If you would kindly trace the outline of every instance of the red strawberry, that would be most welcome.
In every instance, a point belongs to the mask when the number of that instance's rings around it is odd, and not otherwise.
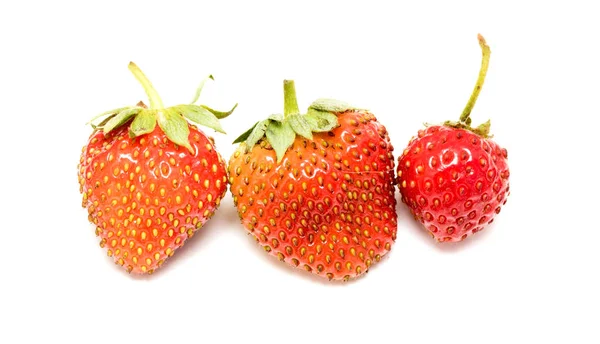
[[[230,188],[243,225],[267,252],[296,267],[333,279],[349,279],[367,271],[372,264],[380,260],[390,249],[396,237],[397,217],[395,208],[394,165],[393,149],[386,130],[371,113],[353,108],[342,102],[321,99],[313,103],[306,114],[299,113],[293,81],[284,81],[285,115],[274,115],[258,123],[234,142],[242,142],[231,158],[228,167]]]
[[[483,84],[488,66],[490,51],[483,37],[478,35],[483,54],[482,64],[479,77],[473,93],[458,122],[447,122],[442,125],[431,126],[424,130],[420,130],[417,137],[413,137],[400,158],[397,172],[399,187],[403,202],[408,205],[415,218],[421,222],[434,238],[441,242],[452,241],[460,241],[481,230],[488,224],[492,222],[506,201],[509,191],[509,171],[507,161],[507,151],[495,143],[489,134],[490,124],[489,120],[476,128],[470,127],[471,121],[469,116]]]
[[[226,191],[227,180],[225,163],[214,147],[214,141],[193,125],[188,124],[187,119],[223,133],[218,119],[229,115],[232,111],[225,113],[213,110],[203,105],[193,105],[199,97],[200,86],[192,105],[181,105],[165,108],[159,96],[149,81],[134,63],[130,63],[129,68],[143,86],[150,100],[150,109],[140,102],[137,106],[122,108],[107,112],[96,118],[106,117],[95,129],[83,150],[78,168],[80,191],[83,195],[83,207],[87,208],[90,222],[96,226],[96,235],[101,238],[100,246],[108,249],[108,256],[112,256],[116,264],[122,266],[129,272],[150,274],[190,238],[214,213]]]

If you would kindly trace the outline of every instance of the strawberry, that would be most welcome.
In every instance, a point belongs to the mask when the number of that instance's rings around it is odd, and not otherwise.
[[[393,149],[385,127],[377,121],[373,114],[334,100],[320,99],[311,104],[306,115],[299,113],[293,81],[284,81],[284,115],[274,115],[256,124],[233,143],[241,143],[230,159],[228,167],[230,189],[242,223],[247,230],[268,253],[294,266],[328,278],[346,280],[366,272],[373,263],[379,261],[391,248],[396,238],[397,218],[395,207],[394,164]]]
[[[422,223],[434,238],[441,242],[460,241],[481,230],[494,219],[504,205],[509,194],[509,170],[507,160],[507,151],[494,142],[489,134],[490,126],[489,120],[475,128],[471,127],[470,114],[483,84],[487,71],[490,54],[490,50],[483,37],[478,35],[483,57],[480,73],[473,93],[458,122],[447,121],[442,125],[434,125],[419,131],[417,137],[413,137],[400,157],[397,172],[399,188],[403,201],[410,209],[415,218]]]
[[[220,112],[203,105],[194,105],[200,94],[202,83],[192,104],[164,108],[160,98],[150,82],[135,64],[130,63],[129,68],[148,94],[150,105],[149,109],[141,102],[134,106],[117,109],[103,113],[95,119],[104,118],[91,135],[88,142],[83,148],[78,169],[80,191],[83,195],[82,206],[88,209],[90,222],[96,226],[95,234],[101,238],[100,246],[107,249],[108,256],[129,272],[150,274],[163,264],[180,247],[212,216],[226,192],[227,184],[225,163],[215,148],[213,140],[187,120],[206,126],[219,132],[223,132],[218,120],[234,111]]]

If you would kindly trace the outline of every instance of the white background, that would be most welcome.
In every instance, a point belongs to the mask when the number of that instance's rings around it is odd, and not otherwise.
[[[600,62],[598,10],[581,2],[523,1],[414,3],[365,1],[233,2],[224,1],[166,2],[16,2],[0,4],[0,236],[2,267],[0,274],[0,343],[193,342],[335,343],[428,342],[459,343],[528,342],[598,343],[599,295],[598,271],[599,219],[598,134]],[[233,151],[232,140],[257,120],[282,111],[282,79],[295,79],[301,109],[320,96],[337,98],[371,110],[388,127],[397,155],[424,122],[435,123],[458,117],[474,85],[482,56],[475,36],[480,31],[493,49],[488,77],[472,116],[475,124],[491,118],[496,141],[508,149],[511,172],[511,196],[492,226],[462,243],[437,245],[410,217],[404,205],[398,205],[398,238],[390,254],[364,277],[350,283],[333,283],[287,266],[267,255],[241,227],[229,194],[211,222],[152,277],[133,277],[116,267],[100,247],[80,201],[76,172],[80,151],[92,129],[84,125],[93,114],[146,99],[144,93],[126,67],[132,59],[147,73],[167,105],[189,102],[201,78],[212,72],[217,80],[206,87],[201,102],[223,109],[240,102],[235,114],[221,122],[230,135],[214,134],[218,149],[227,159]]]

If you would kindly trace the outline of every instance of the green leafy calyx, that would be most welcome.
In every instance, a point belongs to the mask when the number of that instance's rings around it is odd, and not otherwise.
[[[461,115],[459,121],[447,121],[443,124],[454,128],[459,128],[469,130],[485,138],[492,137],[489,133],[491,124],[489,120],[476,127],[472,127],[470,115],[478,97],[485,80],[488,68],[491,51],[485,40],[480,33],[478,36],[479,43],[482,50],[482,62],[476,84],[468,102]]]
[[[288,148],[291,147],[297,134],[307,139],[312,139],[314,133],[329,131],[339,126],[337,115],[346,111],[357,109],[344,102],[330,99],[318,99],[309,106],[307,113],[301,114],[298,108],[294,81],[290,80],[284,80],[284,115],[276,114],[256,123],[248,130],[237,138],[234,143],[245,143],[248,150],[250,150],[264,137],[276,152],[278,162],[281,162]]]
[[[123,107],[104,112],[93,118],[90,123],[95,130],[101,130],[106,134],[119,127],[131,121],[128,134],[133,138],[150,133],[156,128],[156,123],[170,140],[178,145],[185,147],[193,153],[189,140],[189,125],[187,121],[213,129],[218,132],[225,133],[218,120],[228,116],[236,109],[236,103],[230,111],[217,111],[205,105],[196,105],[205,83],[209,79],[214,80],[212,74],[200,83],[191,104],[183,104],[165,108],[159,95],[149,80],[136,64],[130,62],[128,68],[133,74],[143,87],[148,97],[150,106],[148,108],[141,102],[134,106]]]

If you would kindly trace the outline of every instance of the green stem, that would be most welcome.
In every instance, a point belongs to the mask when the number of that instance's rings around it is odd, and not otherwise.
[[[489,47],[481,34],[478,34],[478,38],[482,51],[482,62],[478,78],[474,89],[469,100],[460,117],[460,121],[469,125],[471,121],[469,117],[478,97],[484,82],[488,68],[489,61],[491,52]]]
[[[300,113],[297,101],[295,85],[293,80],[284,80],[284,118],[292,114],[298,114]]]
[[[134,75],[138,81],[143,87],[148,97],[150,104],[150,109],[163,109],[164,107],[161,99],[159,95],[149,80],[141,70],[134,62],[130,62],[128,66],[129,69]]]

